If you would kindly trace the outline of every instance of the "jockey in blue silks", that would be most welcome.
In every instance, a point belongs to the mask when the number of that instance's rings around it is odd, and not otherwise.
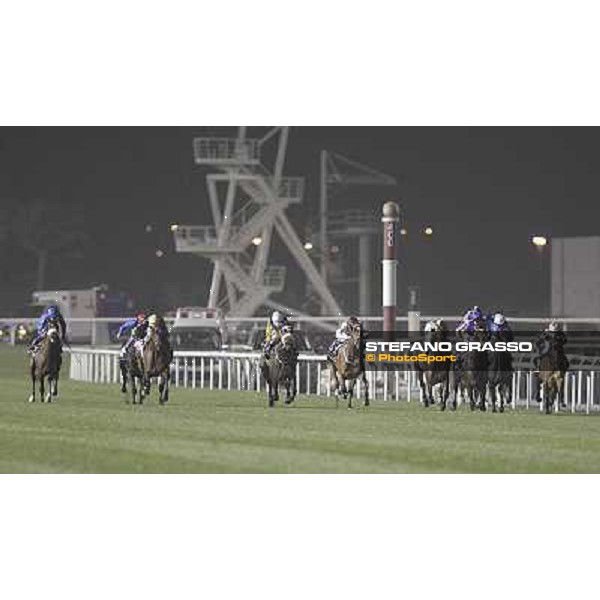
[[[474,333],[477,325],[482,323],[485,327],[485,323],[481,309],[477,306],[475,306],[466,312],[463,318],[463,320],[459,325],[456,330],[456,332]]]
[[[50,305],[41,314],[36,323],[36,336],[30,345],[29,350],[33,352],[45,336],[51,323],[55,323],[58,328],[61,341],[66,343],[66,323],[58,307],[54,305]]]
[[[131,334],[127,341],[123,346],[121,350],[121,359],[125,356],[130,345],[136,340],[144,338],[148,327],[147,319],[145,313],[140,313],[133,317],[128,319],[122,323],[116,335],[117,339],[119,339],[126,334]]]

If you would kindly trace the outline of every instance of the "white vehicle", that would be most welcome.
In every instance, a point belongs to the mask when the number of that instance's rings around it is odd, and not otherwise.
[[[175,349],[186,350],[221,350],[227,348],[227,331],[223,315],[219,310],[201,307],[182,307],[177,309],[173,326],[171,330],[171,339]]]

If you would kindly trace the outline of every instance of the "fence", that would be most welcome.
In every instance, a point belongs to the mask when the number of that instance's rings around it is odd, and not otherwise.
[[[232,353],[228,352],[193,352],[179,351],[175,353],[171,374],[173,386],[203,390],[262,391],[265,386],[259,370],[260,354],[253,352]],[[70,363],[70,376],[72,380],[99,383],[120,383],[119,351],[110,349],[74,348]],[[418,382],[414,371],[395,370],[386,372],[368,371],[367,378],[370,399],[377,401],[411,402],[421,400]],[[564,398],[571,413],[583,412],[587,414],[600,410],[600,387],[596,383],[597,372],[593,370],[578,370],[567,373]],[[300,354],[296,371],[296,383],[299,394],[331,397],[332,385],[323,355]],[[534,400],[534,377],[532,371],[516,371],[513,375],[512,386],[513,408],[542,409],[542,405]],[[364,386],[358,381],[356,391],[359,400],[364,394]]]

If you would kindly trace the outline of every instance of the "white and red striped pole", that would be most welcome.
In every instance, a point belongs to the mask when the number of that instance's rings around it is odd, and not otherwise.
[[[382,218],[384,243],[383,241],[382,281],[383,327],[384,337],[391,340],[395,329],[397,301],[397,266],[398,262],[396,253],[397,233],[400,211],[398,204],[390,201],[383,204],[383,214]]]

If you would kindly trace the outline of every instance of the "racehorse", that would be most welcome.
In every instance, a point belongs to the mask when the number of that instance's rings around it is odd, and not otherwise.
[[[142,353],[142,360],[144,376],[144,390],[146,395],[150,394],[151,379],[157,377],[159,381],[159,400],[160,404],[166,404],[169,399],[170,367],[173,357],[173,351],[170,345],[166,328],[161,318],[159,318],[156,329],[152,330],[147,340],[145,341]]]
[[[486,411],[486,392],[489,362],[488,352],[472,350],[462,353],[455,369],[455,377],[454,388],[455,402],[460,389],[462,396],[467,395],[471,411],[474,411],[477,407],[482,411]],[[464,339],[467,341],[473,341],[482,343],[486,341],[487,333],[483,325],[478,323],[472,337]]]
[[[122,379],[122,384],[121,391],[127,394],[127,382],[131,382],[132,403],[137,404],[139,395],[139,404],[142,404],[145,395],[144,380],[144,369],[141,350],[138,346],[141,342],[137,341],[128,347],[125,356],[121,359],[120,364]]]
[[[58,397],[58,382],[60,370],[62,363],[62,348],[57,325],[54,323],[50,323],[46,334],[35,352],[31,357],[30,362],[30,370],[32,385],[32,393],[29,398],[29,402],[35,402],[36,398],[36,379],[39,383],[39,390],[41,402],[51,402],[53,397]],[[44,381],[47,376],[49,389],[47,394],[45,395]]]
[[[504,412],[505,404],[510,404],[512,400],[512,379],[513,373],[511,352],[500,351],[502,352],[490,352],[491,357],[488,374],[488,387],[492,409],[492,412]]]
[[[417,363],[418,375],[421,388],[423,395],[423,404],[426,408],[435,403],[434,397],[436,386],[441,385],[441,403],[440,407],[443,412],[446,408],[448,399],[450,392],[450,382],[451,364],[448,360],[439,361],[435,360],[422,366]],[[447,341],[446,329],[443,320],[439,319],[434,321],[430,321],[426,326],[426,334],[427,341],[434,343]],[[446,356],[445,352],[429,352],[427,356]],[[456,410],[457,403],[455,394],[454,400],[451,406],[452,410]]]
[[[329,360],[328,363],[331,373],[334,379],[334,386],[333,390],[336,397],[336,407],[339,406],[339,395],[343,396],[343,398],[348,400],[348,409],[352,408],[352,401],[356,380],[360,378],[364,385],[365,394],[364,405],[365,407],[369,406],[368,386],[363,364],[361,344],[362,338],[362,327],[360,324],[352,325],[349,338],[343,342],[339,348],[334,360]]]
[[[262,375],[267,383],[268,393],[268,405],[272,408],[279,399],[279,386],[282,385],[286,391],[286,397],[285,404],[288,405],[294,401],[297,393],[296,386],[296,376],[295,376],[298,353],[292,330],[288,327],[284,327],[280,340],[270,353],[268,358],[263,361],[261,367]]]
[[[562,404],[563,400],[562,396],[564,388],[565,375],[567,368],[567,361],[562,346],[554,342],[546,342],[547,346],[542,353],[539,365],[539,375],[544,405],[544,410],[546,414],[550,414],[555,400]]]

